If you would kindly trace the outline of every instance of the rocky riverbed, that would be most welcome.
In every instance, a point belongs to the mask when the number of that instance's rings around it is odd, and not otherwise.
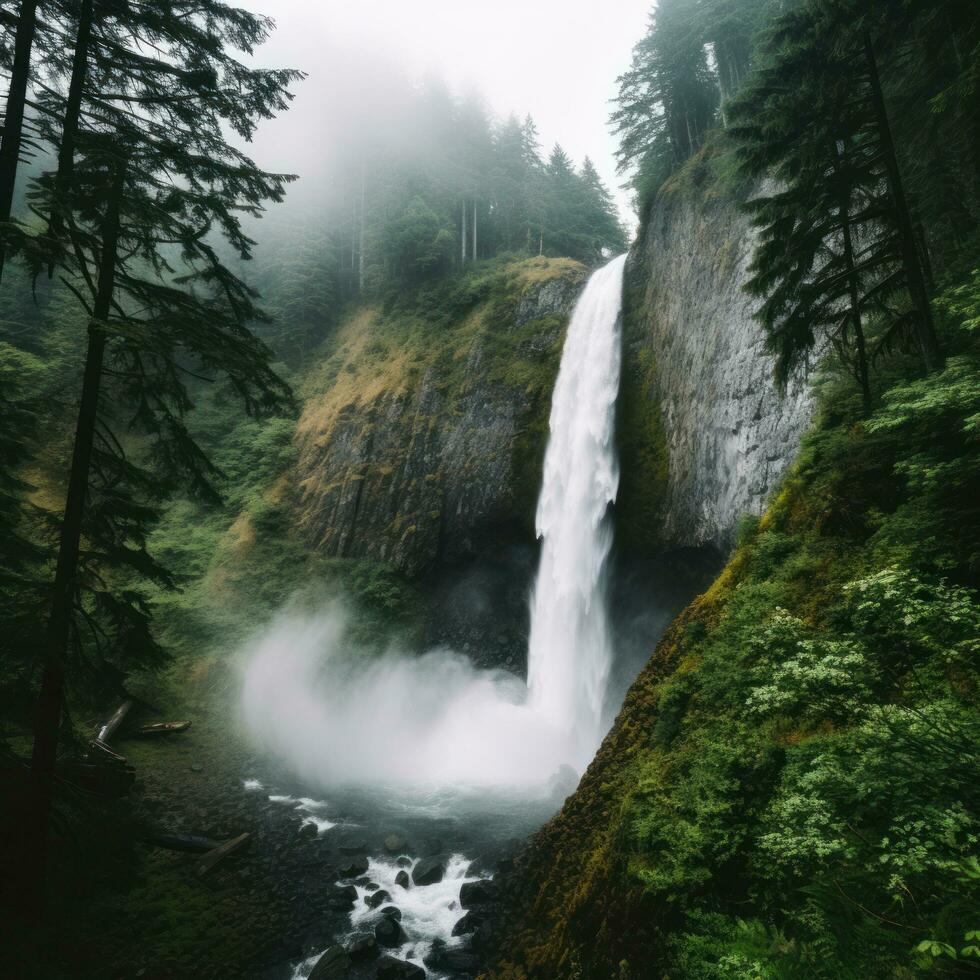
[[[117,745],[138,771],[131,803],[136,829],[137,873],[124,894],[98,901],[99,932],[91,941],[92,976],[159,978],[188,977],[252,977],[268,980],[350,978],[461,978],[476,975],[491,939],[488,921],[494,898],[493,876],[507,867],[530,833],[552,814],[575,781],[568,774],[531,798],[452,790],[408,793],[382,789],[335,788],[329,792],[300,784],[275,763],[254,754],[234,737],[221,737],[204,722],[179,736],[151,744],[121,737]],[[249,843],[201,877],[196,872],[198,855],[152,847],[142,839],[154,832],[194,834],[222,841],[249,832]]]

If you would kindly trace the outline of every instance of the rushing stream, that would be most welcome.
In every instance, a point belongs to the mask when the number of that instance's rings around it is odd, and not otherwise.
[[[620,371],[620,318],[624,255],[592,274],[571,316],[552,402],[549,437],[536,521],[542,554],[532,598],[527,682],[507,672],[474,669],[468,658],[448,650],[432,650],[419,657],[393,650],[379,658],[350,658],[346,614],[337,606],[311,613],[288,609],[248,651],[243,696],[244,719],[255,742],[284,762],[298,782],[296,791],[269,793],[269,805],[290,806],[302,826],[324,838],[361,823],[368,830],[363,863],[323,887],[347,889],[352,901],[346,938],[385,929],[384,916],[396,916],[402,928],[392,951],[418,965],[437,942],[450,951],[466,941],[452,932],[463,915],[459,892],[464,883],[485,877],[494,842],[527,834],[560,804],[590,760],[604,734],[603,703],[613,658],[607,614],[606,575],[613,534],[608,514],[619,485],[613,430]],[[451,820],[455,839],[440,841],[441,880],[423,885],[410,881],[422,852],[409,841],[403,853],[378,854],[379,834],[398,819],[416,819],[415,837],[423,835],[417,819]],[[296,967],[295,977],[307,976],[317,958],[312,956]],[[431,976],[455,976],[453,969],[429,968]],[[260,790],[258,781],[248,781],[246,790]],[[484,870],[464,854],[479,856]]]

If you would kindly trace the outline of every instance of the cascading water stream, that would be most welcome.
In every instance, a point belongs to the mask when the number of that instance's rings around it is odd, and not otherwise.
[[[576,307],[570,323],[552,401],[550,431],[536,519],[537,534],[542,540],[540,564],[533,594],[528,662],[528,707],[567,735],[573,755],[568,761],[578,770],[587,763],[601,736],[602,706],[611,660],[611,648],[606,612],[604,573],[613,538],[607,511],[615,501],[619,478],[614,442],[615,407],[619,386],[621,353],[620,321],[624,256],[619,256],[592,276]]]
[[[620,322],[624,255],[592,274],[570,320],[552,403],[550,431],[535,525],[542,543],[539,570],[532,596],[528,683],[502,671],[476,671],[465,657],[444,649],[417,657],[394,653],[375,659],[347,658],[344,615],[336,606],[313,616],[289,610],[248,651],[243,691],[243,715],[254,740],[283,759],[305,780],[324,785],[344,783],[420,786],[541,786],[564,764],[582,772],[602,738],[602,707],[611,661],[604,578],[613,535],[607,511],[617,495],[618,471],[614,448],[614,419],[620,369]]]

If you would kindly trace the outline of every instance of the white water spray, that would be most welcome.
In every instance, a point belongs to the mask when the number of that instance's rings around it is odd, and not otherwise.
[[[618,473],[613,442],[615,405],[620,373],[620,316],[624,255],[594,273],[577,303],[568,330],[552,404],[549,441],[537,514],[537,532],[542,541],[541,561],[532,599],[528,684],[501,671],[478,671],[463,657],[448,651],[432,651],[419,658],[395,653],[367,662],[345,658],[345,622],[336,607],[312,617],[288,611],[247,651],[242,712],[254,739],[289,763],[304,779],[323,784],[342,782],[500,786],[543,784],[564,764],[583,771],[602,737],[602,704],[611,658],[605,602],[604,573],[612,541],[607,512],[617,493]]]

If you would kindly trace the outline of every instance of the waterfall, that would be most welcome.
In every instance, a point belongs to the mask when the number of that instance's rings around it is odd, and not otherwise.
[[[528,682],[503,671],[476,670],[467,657],[441,648],[418,657],[395,651],[366,661],[346,656],[348,625],[343,609],[333,605],[313,614],[290,608],[246,649],[242,704],[246,725],[257,742],[284,759],[308,782],[424,786],[543,786],[563,764],[583,771],[602,738],[602,706],[611,660],[604,578],[612,534],[607,512],[616,495],[619,478],[612,436],[620,367],[620,318],[624,255],[593,274],[572,313],[555,388],[536,524],[543,548],[532,598]]]
[[[619,386],[621,353],[620,330],[623,273],[626,257],[620,256],[593,274],[575,308],[569,326],[552,401],[550,431],[536,518],[536,532],[542,543],[539,570],[532,598],[528,666],[529,708],[567,736],[576,769],[586,765],[601,736],[602,706],[611,659],[604,576],[613,536],[607,509],[615,501],[619,478],[614,442],[615,407]]]

